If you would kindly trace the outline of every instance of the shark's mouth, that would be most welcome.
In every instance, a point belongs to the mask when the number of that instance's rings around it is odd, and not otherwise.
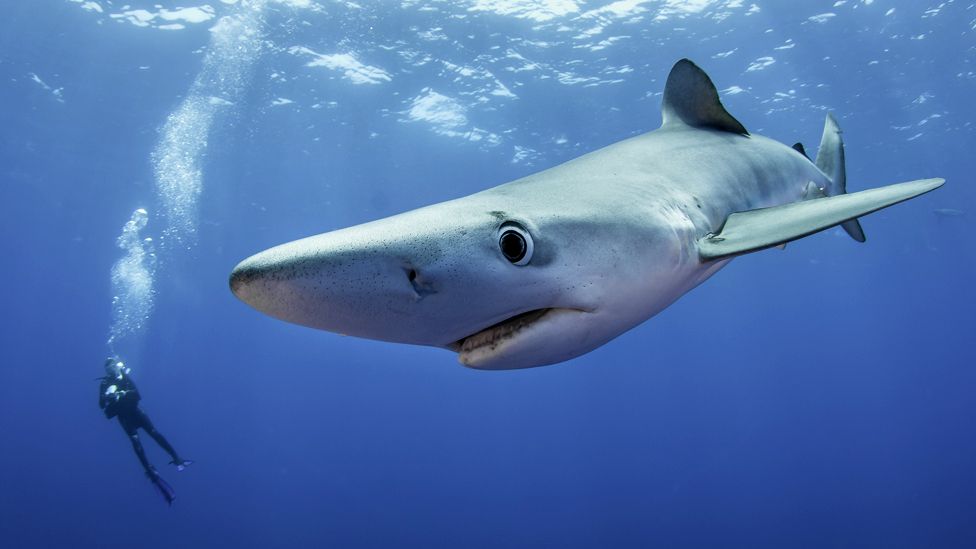
[[[463,363],[465,357],[476,351],[483,353],[489,353],[503,343],[516,337],[519,332],[537,323],[555,309],[549,308],[543,308],[529,311],[516,315],[459,340],[447,347],[459,353]]]

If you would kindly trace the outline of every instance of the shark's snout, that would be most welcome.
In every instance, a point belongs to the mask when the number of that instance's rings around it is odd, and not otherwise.
[[[407,311],[418,298],[418,270],[393,257],[380,254],[369,248],[349,248],[338,246],[329,238],[314,237],[276,247],[247,258],[234,268],[229,279],[230,288],[237,297],[257,310],[282,320],[315,328],[353,335],[382,333],[387,326],[378,326],[370,320],[380,316],[386,318]]]
[[[269,269],[253,262],[250,258],[241,262],[232,270],[229,280],[229,284],[232,291],[242,301],[249,302],[248,297],[248,293],[249,289],[253,289],[254,285],[262,283],[268,274]]]
[[[288,273],[292,270],[282,263],[276,263],[268,259],[266,251],[243,260],[232,270],[229,280],[230,289],[242,301],[260,311],[276,317],[281,317],[280,310],[286,298],[287,290],[286,285],[290,277]]]
[[[259,310],[271,313],[267,309],[291,283],[299,281],[304,274],[310,274],[318,269],[311,260],[294,257],[288,257],[280,253],[279,247],[254,255],[242,261],[232,270],[229,281],[230,288],[238,298]]]

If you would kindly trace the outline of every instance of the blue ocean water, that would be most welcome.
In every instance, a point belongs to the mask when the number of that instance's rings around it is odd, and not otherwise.
[[[967,235],[974,216],[973,147],[976,142],[976,4],[967,1],[841,0],[836,2],[491,0],[364,2],[320,0],[70,1],[8,2],[0,19],[1,223],[4,248],[0,405],[0,547],[976,547],[976,374],[973,357],[976,256]],[[849,191],[925,177],[946,177],[942,190],[862,219],[869,241],[858,245],[836,228],[776,250],[741,257],[665,311],[596,351],[562,364],[521,371],[483,372],[462,368],[451,352],[343,337],[276,321],[237,301],[226,284],[235,263],[272,245],[470,194],[658,127],[661,90],[673,62],[691,57],[712,76],[728,109],[753,132],[816,149],[826,112],[834,112],[845,132]],[[170,508],[152,491],[119,425],[105,420],[95,402],[109,340],[133,372],[153,422],[194,465],[178,474],[146,436],[146,451],[178,494]]]

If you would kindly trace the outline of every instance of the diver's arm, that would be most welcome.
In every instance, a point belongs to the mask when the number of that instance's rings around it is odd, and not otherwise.
[[[116,384],[118,388],[109,398],[113,398],[117,401],[126,401],[132,403],[137,403],[141,400],[141,396],[133,380],[127,376],[125,376],[116,380]]]
[[[99,399],[98,403],[100,409],[105,409],[109,402],[108,387],[108,381],[104,380],[100,385],[99,395]]]
[[[110,378],[106,378],[100,385],[99,407],[101,408],[105,416],[110,419],[117,415],[117,403],[121,395],[117,392],[117,387]]]
[[[128,399],[132,399],[137,402],[141,399],[141,395],[132,379],[127,376],[125,378],[124,397]]]

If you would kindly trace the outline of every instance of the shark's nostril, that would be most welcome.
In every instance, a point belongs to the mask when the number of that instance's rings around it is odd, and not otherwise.
[[[423,298],[428,295],[436,293],[430,280],[425,280],[419,279],[419,273],[414,267],[405,267],[404,270],[407,275],[408,280],[414,291],[418,300]]]

